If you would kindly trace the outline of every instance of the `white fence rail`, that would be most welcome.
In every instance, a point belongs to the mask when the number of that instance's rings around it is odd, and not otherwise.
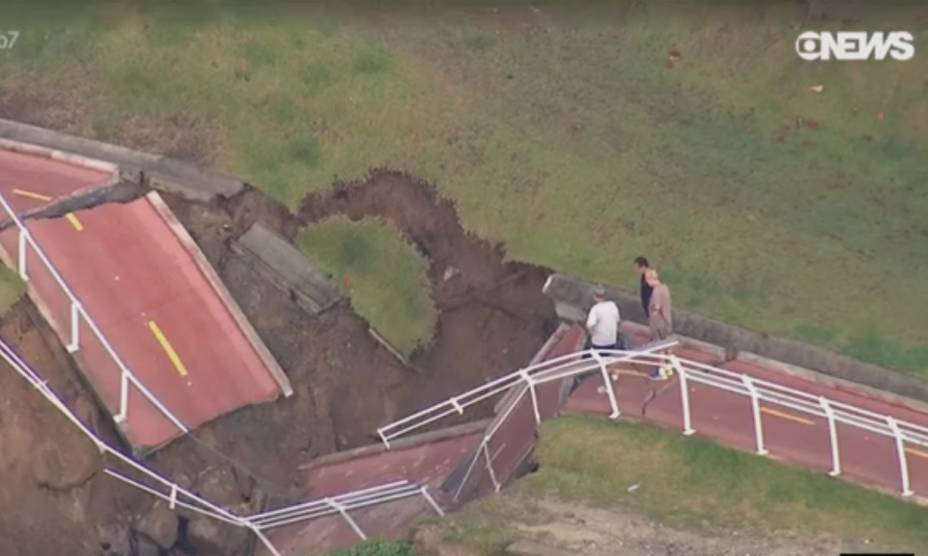
[[[248,520],[261,530],[284,526],[303,521],[336,514],[340,514],[362,540],[366,540],[367,536],[348,513],[349,511],[387,502],[421,495],[437,514],[443,516],[444,512],[431,495],[426,486],[402,480],[344,494],[320,499],[248,516]]]
[[[837,429],[838,424],[854,427],[893,440],[899,468],[900,493],[904,496],[912,496],[906,445],[928,447],[928,427],[909,422],[744,374],[685,359],[664,352],[676,342],[653,345],[642,351],[604,350],[587,350],[555,358],[512,373],[380,428],[378,432],[384,444],[389,448],[391,440],[422,427],[516,386],[521,386],[500,411],[485,433],[454,496],[456,501],[481,457],[496,491],[502,486],[493,466],[493,458],[487,446],[527,393],[531,396],[536,423],[541,421],[535,389],[542,384],[599,371],[612,412],[610,418],[616,418],[621,414],[609,366],[619,363],[638,364],[652,367],[672,365],[679,378],[680,400],[684,435],[695,433],[692,421],[689,385],[696,383],[748,397],[751,403],[756,450],[758,454],[767,454],[760,402],[776,405],[825,420],[828,426],[832,468],[830,474],[834,476],[841,474],[841,454]]]
[[[128,397],[130,384],[135,388],[183,433],[189,432],[189,428],[159,400],[150,391],[131,371],[117,353],[88,312],[34,238],[31,232],[1,193],[0,204],[18,231],[18,246],[16,256],[18,273],[25,282],[29,280],[27,264],[29,248],[34,252],[66,296],[70,302],[68,351],[74,353],[80,349],[80,335],[81,321],[85,323],[120,370],[120,388],[119,411],[113,416],[116,422],[121,423],[128,418]]]
[[[414,495],[421,495],[438,514],[443,515],[443,511],[424,486],[403,481],[347,493],[317,501],[305,503],[249,516],[239,516],[211,502],[170,480],[111,446],[98,436],[80,419],[48,385],[46,381],[19,356],[10,346],[0,339],[0,358],[7,363],[92,442],[104,456],[111,456],[114,460],[145,477],[152,485],[110,468],[103,469],[107,475],[168,502],[171,509],[179,507],[253,532],[272,555],[281,556],[279,552],[264,533],[265,529],[339,513],[362,539],[367,537],[347,511],[389,502]]]
[[[377,429],[378,434],[386,447],[390,448],[390,441],[431,424],[454,414],[463,414],[465,409],[506,392],[520,384],[528,386],[532,393],[536,416],[540,418],[534,389],[535,385],[602,370],[603,366],[598,359],[601,355],[592,351],[583,351],[556,357],[507,374],[457,396],[453,397]],[[676,345],[676,341],[672,340],[653,344],[647,350],[634,352],[621,352],[625,355],[617,357],[608,357],[603,361],[606,365],[626,360],[631,356],[668,349]],[[615,416],[618,416],[618,404],[610,389],[610,399]],[[583,359],[584,355],[591,358]],[[610,388],[612,383],[607,381]]]

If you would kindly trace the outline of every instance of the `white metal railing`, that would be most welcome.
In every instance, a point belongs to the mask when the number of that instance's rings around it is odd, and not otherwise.
[[[528,392],[531,397],[536,424],[541,422],[535,388],[545,383],[583,375],[599,369],[612,411],[610,417],[616,419],[620,414],[609,366],[619,363],[673,367],[679,378],[683,433],[688,436],[694,433],[690,403],[689,384],[698,383],[750,398],[757,454],[767,454],[760,402],[776,405],[827,421],[832,463],[831,476],[841,474],[841,457],[837,431],[837,423],[893,439],[899,468],[900,488],[902,496],[911,496],[913,492],[910,484],[906,445],[928,447],[928,427],[902,420],[748,375],[681,358],[667,352],[668,343],[654,345],[640,351],[608,350],[587,350],[563,356],[517,371],[378,429],[381,438],[385,445],[402,434],[426,426],[439,419],[499,393],[513,386],[519,387],[486,430],[454,496],[456,501],[481,456],[495,490],[500,490],[502,483],[493,466],[494,457],[490,452],[489,443]],[[580,359],[586,355],[593,359]]]
[[[251,516],[239,516],[213,503],[170,480],[111,446],[93,432],[63,401],[49,386],[47,382],[18,355],[10,346],[0,339],[0,358],[6,362],[93,443],[102,455],[111,457],[144,477],[157,486],[152,486],[111,468],[104,468],[105,474],[168,502],[170,509],[181,508],[236,526],[251,530],[273,556],[282,556],[264,533],[266,529],[290,523],[339,513],[360,537],[366,538],[364,532],[346,511],[388,502],[415,495],[422,495],[432,508],[442,516],[443,511],[430,494],[425,486],[403,481],[347,493],[317,501],[300,504]],[[325,507],[335,511],[318,512]]]
[[[426,486],[402,480],[332,497],[327,497],[287,507],[248,516],[248,520],[261,530],[279,527],[303,521],[336,514],[340,514],[362,540],[366,540],[367,536],[348,513],[349,511],[404,498],[421,495],[437,514],[443,516],[444,512],[431,495]]]
[[[390,448],[390,441],[431,424],[451,415],[463,413],[465,409],[506,392],[520,384],[530,386],[536,417],[540,418],[534,385],[553,381],[603,369],[598,359],[600,355],[594,351],[589,350],[568,354],[540,362],[497,378],[464,393],[453,397],[377,429],[378,434],[386,447]],[[649,353],[673,347],[678,342],[672,340],[652,344],[646,351],[624,352],[620,357],[608,357],[605,361],[606,365],[626,360],[633,354]],[[614,414],[618,417],[618,405],[613,393],[610,397]]]
[[[101,330],[63,278],[25,225],[1,193],[0,204],[18,230],[17,269],[22,280],[29,281],[27,269],[27,254],[30,247],[62,290],[70,302],[70,316],[69,340],[66,347],[70,354],[80,350],[80,334],[81,320],[85,323],[120,370],[120,387],[119,410],[113,417],[118,424],[127,420],[129,385],[133,386],[183,433],[189,432],[188,427],[179,419],[159,400],[150,391],[131,371],[116,352]]]

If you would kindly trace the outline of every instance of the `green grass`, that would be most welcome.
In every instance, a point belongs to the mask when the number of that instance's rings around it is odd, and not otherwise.
[[[683,437],[648,425],[616,423],[585,417],[568,417],[544,423],[538,455],[541,465],[539,472],[524,479],[516,488],[540,497],[553,493],[563,499],[605,506],[630,506],[668,525],[712,532],[735,529],[771,533],[788,531],[810,536],[824,532],[842,538],[868,538],[881,548],[894,548],[922,553],[928,550],[928,510],[824,475],[792,468],[772,460],[727,449],[706,440]],[[639,483],[639,489],[629,494],[627,487]]]
[[[16,49],[0,52],[3,87],[44,103],[68,105],[75,127],[102,138],[155,149],[183,118],[199,120],[217,166],[243,175],[289,205],[339,179],[362,177],[370,167],[391,166],[426,178],[457,203],[465,227],[492,241],[506,242],[508,256],[600,281],[634,287],[633,256],[646,253],[669,278],[677,305],[764,332],[801,338],[875,363],[919,373],[928,373],[928,226],[928,146],[928,56],[917,53],[912,62],[807,63],[793,53],[793,38],[803,28],[836,28],[841,23],[808,19],[802,3],[740,2],[701,6],[678,3],[442,3],[262,4],[202,0],[183,3],[3,3],[0,20],[22,32]],[[900,5],[837,8],[869,29],[912,28],[918,45],[928,37],[913,10]],[[674,47],[683,56],[670,68],[667,53]],[[826,87],[820,95],[808,90],[818,83]]]
[[[356,311],[365,318],[395,347],[407,356],[419,345],[430,340],[437,317],[437,312],[428,294],[427,263],[415,249],[405,242],[396,228],[380,219],[363,219],[355,223],[344,217],[336,216],[301,230],[297,238],[297,244],[310,260],[332,275],[343,291],[348,294]]]
[[[347,549],[337,550],[327,553],[327,556],[418,556],[408,543],[378,540],[367,540],[354,547]]]
[[[21,280],[16,272],[0,264],[0,314],[4,313],[25,293],[25,283]]]

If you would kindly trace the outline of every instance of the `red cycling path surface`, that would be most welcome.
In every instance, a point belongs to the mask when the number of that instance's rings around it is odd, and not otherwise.
[[[832,459],[827,419],[761,401],[764,444],[771,457],[823,472],[832,470]],[[756,438],[750,397],[690,381],[688,385],[691,413],[691,425],[697,435],[712,438],[730,447],[752,452],[756,450]],[[771,366],[738,360],[723,362],[715,355],[690,345],[676,352],[681,356],[815,395],[923,426],[928,426],[928,414],[908,407],[873,398],[862,391],[828,386],[787,374]],[[842,475],[857,482],[897,492],[901,491],[900,469],[895,441],[891,438],[839,423],[837,429]],[[622,416],[641,419],[683,431],[683,420],[680,386],[676,376],[668,381],[655,381],[621,372],[614,384]],[[606,395],[598,390],[603,384],[600,377],[591,377],[583,382],[566,403],[565,410],[607,415],[612,412]],[[928,495],[928,449],[906,445],[911,490],[921,497]],[[660,392],[647,406],[643,416],[641,407],[653,388]],[[628,365],[619,366],[633,373],[653,370]]]
[[[451,506],[448,496],[440,490],[441,483],[461,460],[469,455],[482,436],[482,432],[475,432],[407,448],[376,452],[366,456],[308,469],[303,479],[311,487],[304,498],[311,499],[337,495],[402,480],[426,486],[439,505],[445,508]],[[289,556],[326,553],[333,549],[349,547],[359,542],[359,537],[341,515],[336,514],[266,531],[269,539],[282,554]],[[352,518],[369,537],[400,538],[406,534],[419,516],[428,512],[435,513],[421,495],[350,511]],[[269,552],[259,544],[256,553],[261,556],[269,556]]]
[[[120,357],[139,381],[190,430],[220,415],[243,406],[275,399],[280,390],[265,364],[191,254],[147,196],[126,204],[107,204],[74,213],[78,225],[66,218],[27,220],[29,230]],[[110,180],[111,175],[43,158],[0,151],[0,191],[19,212],[44,204],[34,196],[55,197]],[[121,426],[123,433],[137,451],[157,448],[183,432],[134,387],[129,387],[127,419]],[[80,331],[80,349],[75,355],[80,367],[109,411],[115,415],[120,411],[120,369],[82,320]],[[70,304],[65,294],[31,249],[26,262],[32,292],[64,343],[70,339]],[[16,261],[18,231],[13,226],[0,234],[0,242],[12,260]],[[32,192],[32,198],[13,190]]]

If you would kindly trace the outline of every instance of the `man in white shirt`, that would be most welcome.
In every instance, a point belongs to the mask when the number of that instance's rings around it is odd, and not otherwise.
[[[619,326],[620,316],[618,307],[614,302],[605,300],[605,291],[601,286],[597,286],[593,293],[594,304],[589,312],[586,324],[591,349],[618,349]]]

